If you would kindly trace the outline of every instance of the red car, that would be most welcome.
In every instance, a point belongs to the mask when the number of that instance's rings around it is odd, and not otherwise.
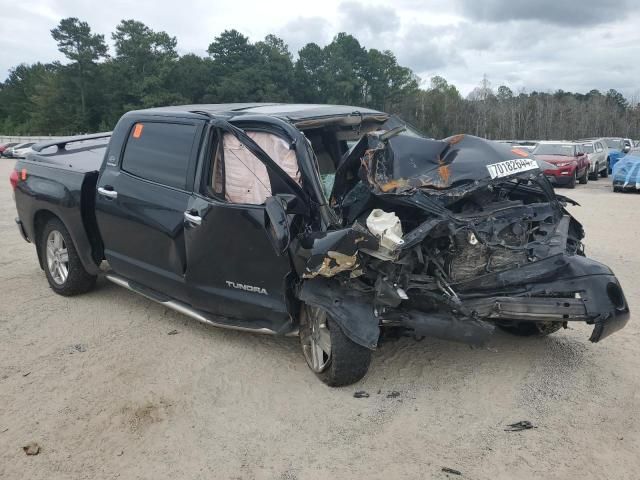
[[[13,142],[13,143],[0,144],[0,156],[2,156],[5,150],[18,144],[17,142]]]
[[[569,142],[550,142],[540,142],[534,149],[532,153],[537,159],[545,161],[553,166],[544,170],[545,176],[550,180],[552,184],[566,186],[570,188],[574,188],[578,180],[581,184],[586,184],[588,181],[590,163],[583,146],[581,144]]]

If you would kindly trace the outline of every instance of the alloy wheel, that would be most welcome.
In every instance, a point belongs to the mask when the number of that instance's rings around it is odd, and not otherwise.
[[[62,234],[56,230],[52,230],[47,237],[46,248],[46,261],[49,272],[54,282],[59,285],[63,285],[67,280],[69,273],[69,259],[67,247]]]
[[[331,360],[331,335],[327,325],[327,315],[325,311],[317,307],[305,306],[303,311],[304,321],[301,326],[300,337],[303,352],[306,361],[310,368],[316,373],[321,373],[327,368]]]

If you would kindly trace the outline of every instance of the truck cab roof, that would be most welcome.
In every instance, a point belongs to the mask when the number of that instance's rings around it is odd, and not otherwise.
[[[392,116],[386,113],[362,107],[339,105],[305,104],[265,103],[231,103],[229,104],[202,104],[161,107],[128,112],[125,116],[145,115],[156,116],[181,116],[188,117],[199,116],[203,114],[222,117],[228,120],[239,119],[244,116],[253,116],[258,115],[276,117],[287,121],[300,129],[318,128],[330,124],[336,124],[346,126],[356,125],[364,123],[384,123]]]

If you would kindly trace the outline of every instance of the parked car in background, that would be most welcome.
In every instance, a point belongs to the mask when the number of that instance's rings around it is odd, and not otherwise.
[[[16,145],[10,148],[4,152],[5,156],[11,158],[25,158],[26,154],[32,152],[31,148],[34,144],[34,142],[30,142],[28,143],[24,143]]]
[[[585,152],[581,143],[557,141],[542,141],[533,149],[532,153],[536,159],[542,160],[552,165],[555,168],[548,168],[544,170],[544,174],[552,184],[574,188],[578,181],[582,184],[588,183],[589,169],[589,160]]]
[[[0,145],[0,156],[4,156],[5,151],[14,146],[18,144],[17,142],[13,142],[11,143],[7,143]]]
[[[608,170],[611,174],[613,168],[620,158],[624,157],[624,155],[631,149],[630,145],[625,145],[624,139],[617,137],[610,137],[604,139],[609,151],[608,162],[609,167]]]
[[[640,191],[640,150],[627,155],[616,163],[613,172],[613,181],[612,183],[614,192],[631,191]]]
[[[522,149],[528,151],[530,151],[534,149],[538,142],[533,140],[496,140],[497,142],[510,145],[514,147]]]
[[[608,177],[608,165],[607,161],[608,157],[608,149],[604,139],[590,139],[586,140],[579,140],[583,147],[590,163],[589,178],[593,180],[598,180],[599,176]]]

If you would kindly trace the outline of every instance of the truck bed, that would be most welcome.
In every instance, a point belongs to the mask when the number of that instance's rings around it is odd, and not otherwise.
[[[48,142],[42,142],[33,146],[34,152],[27,156],[27,160],[75,171],[81,173],[86,173],[99,170],[102,164],[107,146],[112,132],[96,134],[71,137]]]
[[[26,159],[19,159],[16,163],[16,170],[21,174],[21,179],[15,191],[19,227],[28,241],[37,242],[41,228],[46,220],[52,215],[60,219],[70,233],[81,260],[86,270],[94,274],[98,272],[98,266],[102,257],[102,246],[96,223],[94,210],[97,179],[109,141],[110,133],[67,138],[35,145],[33,153],[28,154]],[[37,252],[42,267],[41,251]]]

